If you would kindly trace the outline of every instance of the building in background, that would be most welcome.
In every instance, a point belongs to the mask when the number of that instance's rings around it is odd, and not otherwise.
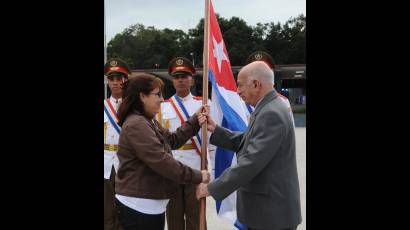
[[[275,89],[283,95],[288,97],[289,101],[293,104],[306,104],[306,65],[302,64],[296,64],[294,65],[276,65],[275,72]],[[165,87],[164,98],[166,99],[172,96],[175,92],[172,86],[172,80],[168,73],[168,69],[140,69],[136,70],[132,70],[131,78],[135,76],[139,73],[146,72],[150,73],[162,79],[165,83]],[[191,90],[194,95],[202,96],[202,79],[203,73],[202,68],[196,68],[196,75],[194,76],[195,84]],[[233,74],[236,80],[238,74],[242,67],[243,66],[233,66],[232,68]],[[209,95],[211,95],[211,84],[208,84],[209,88]]]
[[[275,70],[275,89],[283,95],[287,97],[294,108],[306,107],[306,64],[294,64],[292,65],[276,65]],[[175,94],[175,90],[172,85],[172,80],[168,73],[168,69],[137,69],[135,70],[131,70],[131,74],[130,78],[135,77],[139,73],[146,72],[150,73],[162,79],[165,83],[165,87],[164,98],[167,99]],[[190,91],[195,95],[202,96],[202,68],[196,68],[196,75],[194,76],[195,84]],[[237,76],[242,67],[243,66],[233,66],[232,69],[235,80],[237,79]],[[209,96],[212,95],[212,86],[209,82],[208,86],[209,88]],[[110,95],[109,88],[108,90],[108,95]]]

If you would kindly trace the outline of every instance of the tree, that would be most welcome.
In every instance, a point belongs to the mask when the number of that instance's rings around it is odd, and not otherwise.
[[[108,43],[107,52],[109,58],[114,57],[118,57],[123,59],[129,64],[130,68],[153,68],[157,63],[160,68],[167,68],[169,60],[176,56],[188,56],[191,50],[189,38],[182,30],[171,30],[169,29],[159,30],[154,27],[149,27],[145,28],[142,24],[135,24],[125,29],[122,33],[118,34]]]
[[[305,63],[306,38],[306,19],[304,15],[300,15],[295,18],[291,18],[285,25],[286,27],[285,32],[286,36],[289,41],[288,46],[288,53],[289,55],[286,61],[288,63]]]
[[[183,56],[189,58],[192,51],[196,66],[202,66],[204,18],[202,18],[195,28],[189,29],[188,34],[181,30],[175,30],[167,29],[159,30],[152,26],[146,27],[141,24],[132,25],[117,35],[108,43],[107,52],[109,58],[114,57],[119,57],[126,61],[132,69],[138,68],[139,69],[153,68],[157,63],[160,68],[167,68],[169,60],[177,56]],[[232,66],[239,65],[243,65],[249,54],[254,51],[259,50],[266,51],[271,54],[277,64],[282,64],[305,63],[305,50],[306,44],[305,40],[306,24],[306,19],[304,15],[300,15],[295,18],[290,18],[283,26],[279,23],[275,24],[274,22],[262,24],[260,23],[253,27],[248,25],[244,20],[237,17],[233,17],[228,20],[216,14],[221,30]]]
[[[245,21],[237,17],[233,17],[229,20],[223,18],[216,14],[217,19],[224,39],[225,44],[230,60],[232,66],[237,65],[242,65],[247,57],[249,51],[252,47],[252,42],[251,42],[253,38],[252,34],[253,32],[252,27],[248,26]],[[202,62],[203,44],[204,38],[203,34],[204,28],[204,19],[202,18],[195,28],[189,30],[189,35],[192,39],[191,41],[192,47],[196,55],[195,58]]]
[[[269,31],[265,41],[265,46],[267,50],[272,56],[277,63],[286,64],[305,63],[305,52],[306,42],[305,38],[306,18],[302,15],[300,15],[296,18],[292,18],[287,21],[282,27],[280,23],[274,24],[273,22],[269,24]]]

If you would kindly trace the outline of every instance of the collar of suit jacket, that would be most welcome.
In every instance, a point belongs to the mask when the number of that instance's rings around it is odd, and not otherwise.
[[[276,91],[274,90],[272,90],[272,91],[266,94],[259,103],[256,107],[254,112],[251,114],[255,115],[260,111],[263,106],[264,108],[264,105],[273,100],[278,96]]]

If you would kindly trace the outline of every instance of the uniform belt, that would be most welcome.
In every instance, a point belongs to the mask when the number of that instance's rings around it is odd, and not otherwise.
[[[110,144],[104,144],[104,150],[113,151],[118,151],[118,145]]]
[[[187,144],[183,145],[183,146],[178,149],[180,150],[190,150],[195,149],[195,146],[192,144]]]

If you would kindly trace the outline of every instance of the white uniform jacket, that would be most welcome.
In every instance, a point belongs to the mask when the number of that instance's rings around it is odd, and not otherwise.
[[[197,152],[192,143],[191,138],[187,143],[179,149],[172,151],[174,158],[186,165],[192,168],[200,170],[201,162],[200,156]],[[164,101],[166,102],[161,103],[161,112],[157,114],[157,120],[160,121],[163,127],[166,128],[172,132],[181,126],[181,120],[169,100]],[[186,109],[188,114],[191,116],[201,107],[202,103],[202,97],[193,96],[191,93],[184,98],[180,98],[182,103]],[[212,133],[208,132],[208,165],[210,169],[213,169],[215,154],[215,146],[209,144],[209,139],[211,134]],[[201,131],[197,134],[202,138]],[[212,101],[208,100],[208,104],[210,105]],[[201,149],[201,146],[198,146],[199,150]]]
[[[119,161],[117,156],[116,153],[118,149],[118,146],[119,134],[113,126],[108,117],[105,111],[104,112],[104,177],[105,179],[109,179],[111,174],[112,166],[114,166],[116,172],[118,169]],[[110,96],[109,100],[114,109],[116,114],[117,111],[121,101],[121,99],[116,99]],[[116,121],[116,118],[113,119]]]

